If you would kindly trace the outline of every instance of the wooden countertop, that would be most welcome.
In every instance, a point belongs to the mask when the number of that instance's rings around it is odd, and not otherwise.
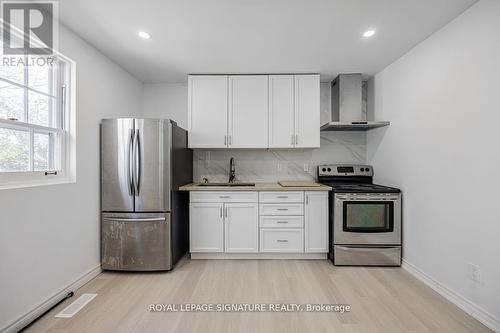
[[[284,187],[277,183],[255,183],[255,186],[199,186],[199,183],[194,183],[186,185],[180,187],[179,190],[184,191],[225,191],[229,192],[240,191],[331,191],[332,187],[321,184],[319,186],[302,186]]]

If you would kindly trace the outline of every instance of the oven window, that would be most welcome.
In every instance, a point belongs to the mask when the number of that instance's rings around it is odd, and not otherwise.
[[[361,201],[343,201],[343,230],[353,232],[392,232],[394,228],[393,202]]]

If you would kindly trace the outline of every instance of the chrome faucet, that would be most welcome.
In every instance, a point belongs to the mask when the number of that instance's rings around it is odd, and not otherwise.
[[[235,179],[235,170],[234,159],[232,156],[230,159],[229,180],[228,183],[233,183]]]

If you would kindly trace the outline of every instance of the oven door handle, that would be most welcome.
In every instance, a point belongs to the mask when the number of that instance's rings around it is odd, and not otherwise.
[[[359,233],[391,233],[395,231],[392,229],[377,230],[372,228],[357,228],[353,230],[354,229],[346,228],[344,226],[343,230],[344,232]]]
[[[377,196],[371,197],[341,197],[337,196],[334,200],[339,202],[350,201],[376,201],[381,202],[394,201],[398,201],[402,198],[398,197],[375,197]]]

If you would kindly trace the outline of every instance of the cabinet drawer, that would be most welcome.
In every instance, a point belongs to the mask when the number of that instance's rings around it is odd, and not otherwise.
[[[304,205],[301,203],[297,203],[293,204],[260,204],[260,215],[303,215]]]
[[[282,203],[280,202],[286,203],[290,202],[291,203],[304,203],[304,193],[300,191],[294,192],[290,192],[259,192],[259,201],[262,203]]]
[[[260,216],[260,227],[267,228],[304,228],[304,216]]]
[[[199,192],[191,191],[190,194],[190,201],[193,202],[236,202],[240,203],[251,202],[258,202],[258,192],[220,192],[216,191],[212,192]]]
[[[283,253],[290,252],[297,253],[304,252],[304,236],[303,229],[260,229],[260,252],[276,252]]]

